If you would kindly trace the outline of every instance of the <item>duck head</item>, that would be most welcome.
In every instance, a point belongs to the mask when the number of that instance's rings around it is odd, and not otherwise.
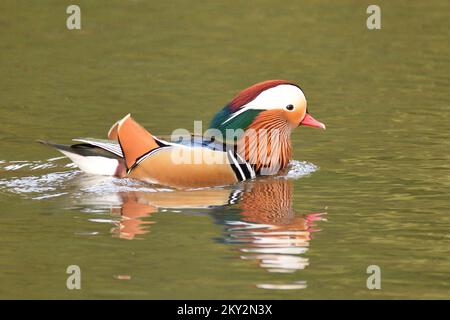
[[[291,148],[290,137],[292,130],[299,126],[308,126],[325,129],[325,125],[315,119],[308,113],[306,97],[299,86],[286,80],[268,80],[254,85],[242,91],[229,103],[223,109],[217,113],[211,122],[210,129],[216,129],[220,131],[226,142],[230,143],[230,133],[234,132],[233,143],[237,143],[239,153],[258,170],[265,168],[266,174],[273,174],[284,168],[291,158]],[[260,139],[264,136],[265,142]]]
[[[229,103],[220,111],[216,114],[209,127],[221,130],[224,134],[226,129],[246,129],[251,126],[256,118],[275,118],[281,122],[276,124],[283,126],[287,125],[291,130],[301,125],[316,127],[325,129],[325,125],[312,117],[307,111],[307,103],[305,95],[299,86],[291,82],[284,80],[268,80],[254,85],[242,91]]]

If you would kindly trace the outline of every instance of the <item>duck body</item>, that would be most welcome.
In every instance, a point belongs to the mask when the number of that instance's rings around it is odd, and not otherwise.
[[[56,148],[69,158],[83,171],[93,174],[110,175],[118,177],[127,177],[154,184],[158,184],[178,188],[194,188],[229,185],[254,178],[259,175],[275,174],[286,166],[291,157],[290,135],[292,130],[301,124],[323,128],[326,127],[306,113],[306,100],[300,88],[292,83],[282,80],[270,80],[255,85],[241,92],[215,116],[204,136],[178,136],[176,142],[165,140],[151,134],[128,115],[113,125],[108,133],[108,140],[85,138],[73,139],[79,143],[68,146],[40,141]]]
[[[193,188],[228,185],[254,178],[256,175],[251,166],[231,150],[227,151],[224,145],[190,136],[184,138],[184,141],[175,143],[152,136],[147,137],[146,141],[153,139],[157,146],[150,150],[148,145],[132,144],[133,149],[123,149],[118,141],[127,140],[123,138],[117,141],[86,138],[73,139],[79,143],[68,146],[44,142],[59,150],[76,164],[82,171],[92,174],[108,175],[119,177],[128,177],[149,183],[181,188]],[[127,125],[139,125],[128,115],[123,121],[131,122]],[[138,155],[130,160],[133,154]]]

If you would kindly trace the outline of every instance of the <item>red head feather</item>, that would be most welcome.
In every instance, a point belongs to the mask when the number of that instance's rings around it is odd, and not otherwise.
[[[266,90],[279,85],[283,84],[287,84],[296,85],[286,80],[269,80],[255,84],[244,90],[239,93],[228,105],[229,108],[232,113],[236,112],[239,109],[244,105],[255,99],[259,94]]]

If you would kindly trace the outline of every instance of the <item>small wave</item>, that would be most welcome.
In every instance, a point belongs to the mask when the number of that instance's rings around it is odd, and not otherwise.
[[[45,192],[55,191],[59,191],[60,195],[65,194],[60,192],[65,183],[79,173],[78,171],[68,171],[66,172],[58,172],[46,174],[38,176],[29,176],[17,178],[4,179],[0,180],[0,188],[5,189],[14,193],[23,194],[29,194],[38,193],[42,195],[38,198],[44,199],[52,195]]]
[[[298,179],[305,176],[309,175],[319,169],[317,166],[312,163],[305,161],[292,160],[289,164],[288,170],[285,174],[281,175],[281,177],[289,179]]]
[[[111,177],[103,177],[99,178],[94,176],[84,182],[80,190],[85,193],[104,194],[122,192],[136,191],[143,192],[169,192],[174,190],[168,188],[158,187],[147,184],[146,183],[130,179],[126,179]]]
[[[306,281],[298,281],[292,284],[267,284],[269,283],[263,284],[258,284],[257,287],[262,289],[275,290],[291,290],[306,289],[307,287]]]
[[[66,167],[73,168],[72,164],[61,166],[57,161],[66,158],[64,157],[57,157],[44,160],[34,160],[36,161],[18,160],[8,161],[4,160],[0,160],[0,170],[9,171],[19,171],[25,169],[34,171],[37,170],[43,170],[53,168],[62,167]]]
[[[130,179],[121,179],[113,177],[97,176],[85,174],[78,170],[73,163],[67,163],[65,157],[57,157],[45,160],[27,161],[12,161],[0,160],[0,171],[14,172],[26,176],[0,179],[0,191],[5,191],[29,196],[34,200],[43,200],[68,195],[76,197],[82,197],[88,194],[96,196],[108,196],[123,192],[131,192],[136,191],[148,193],[157,192],[170,192],[175,190],[168,187],[153,185]],[[288,170],[278,177],[289,179],[297,179],[310,174],[318,170],[318,167],[311,163],[304,161],[293,160],[290,163]],[[39,171],[50,170],[56,170],[60,171],[41,174],[34,174]]]

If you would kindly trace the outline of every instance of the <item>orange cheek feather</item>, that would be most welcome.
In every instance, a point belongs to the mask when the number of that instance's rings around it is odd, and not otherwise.
[[[284,116],[288,121],[290,125],[292,128],[296,128],[298,126],[305,115],[306,113],[304,109],[302,107],[301,109],[297,109],[292,111],[282,111],[284,112]]]

